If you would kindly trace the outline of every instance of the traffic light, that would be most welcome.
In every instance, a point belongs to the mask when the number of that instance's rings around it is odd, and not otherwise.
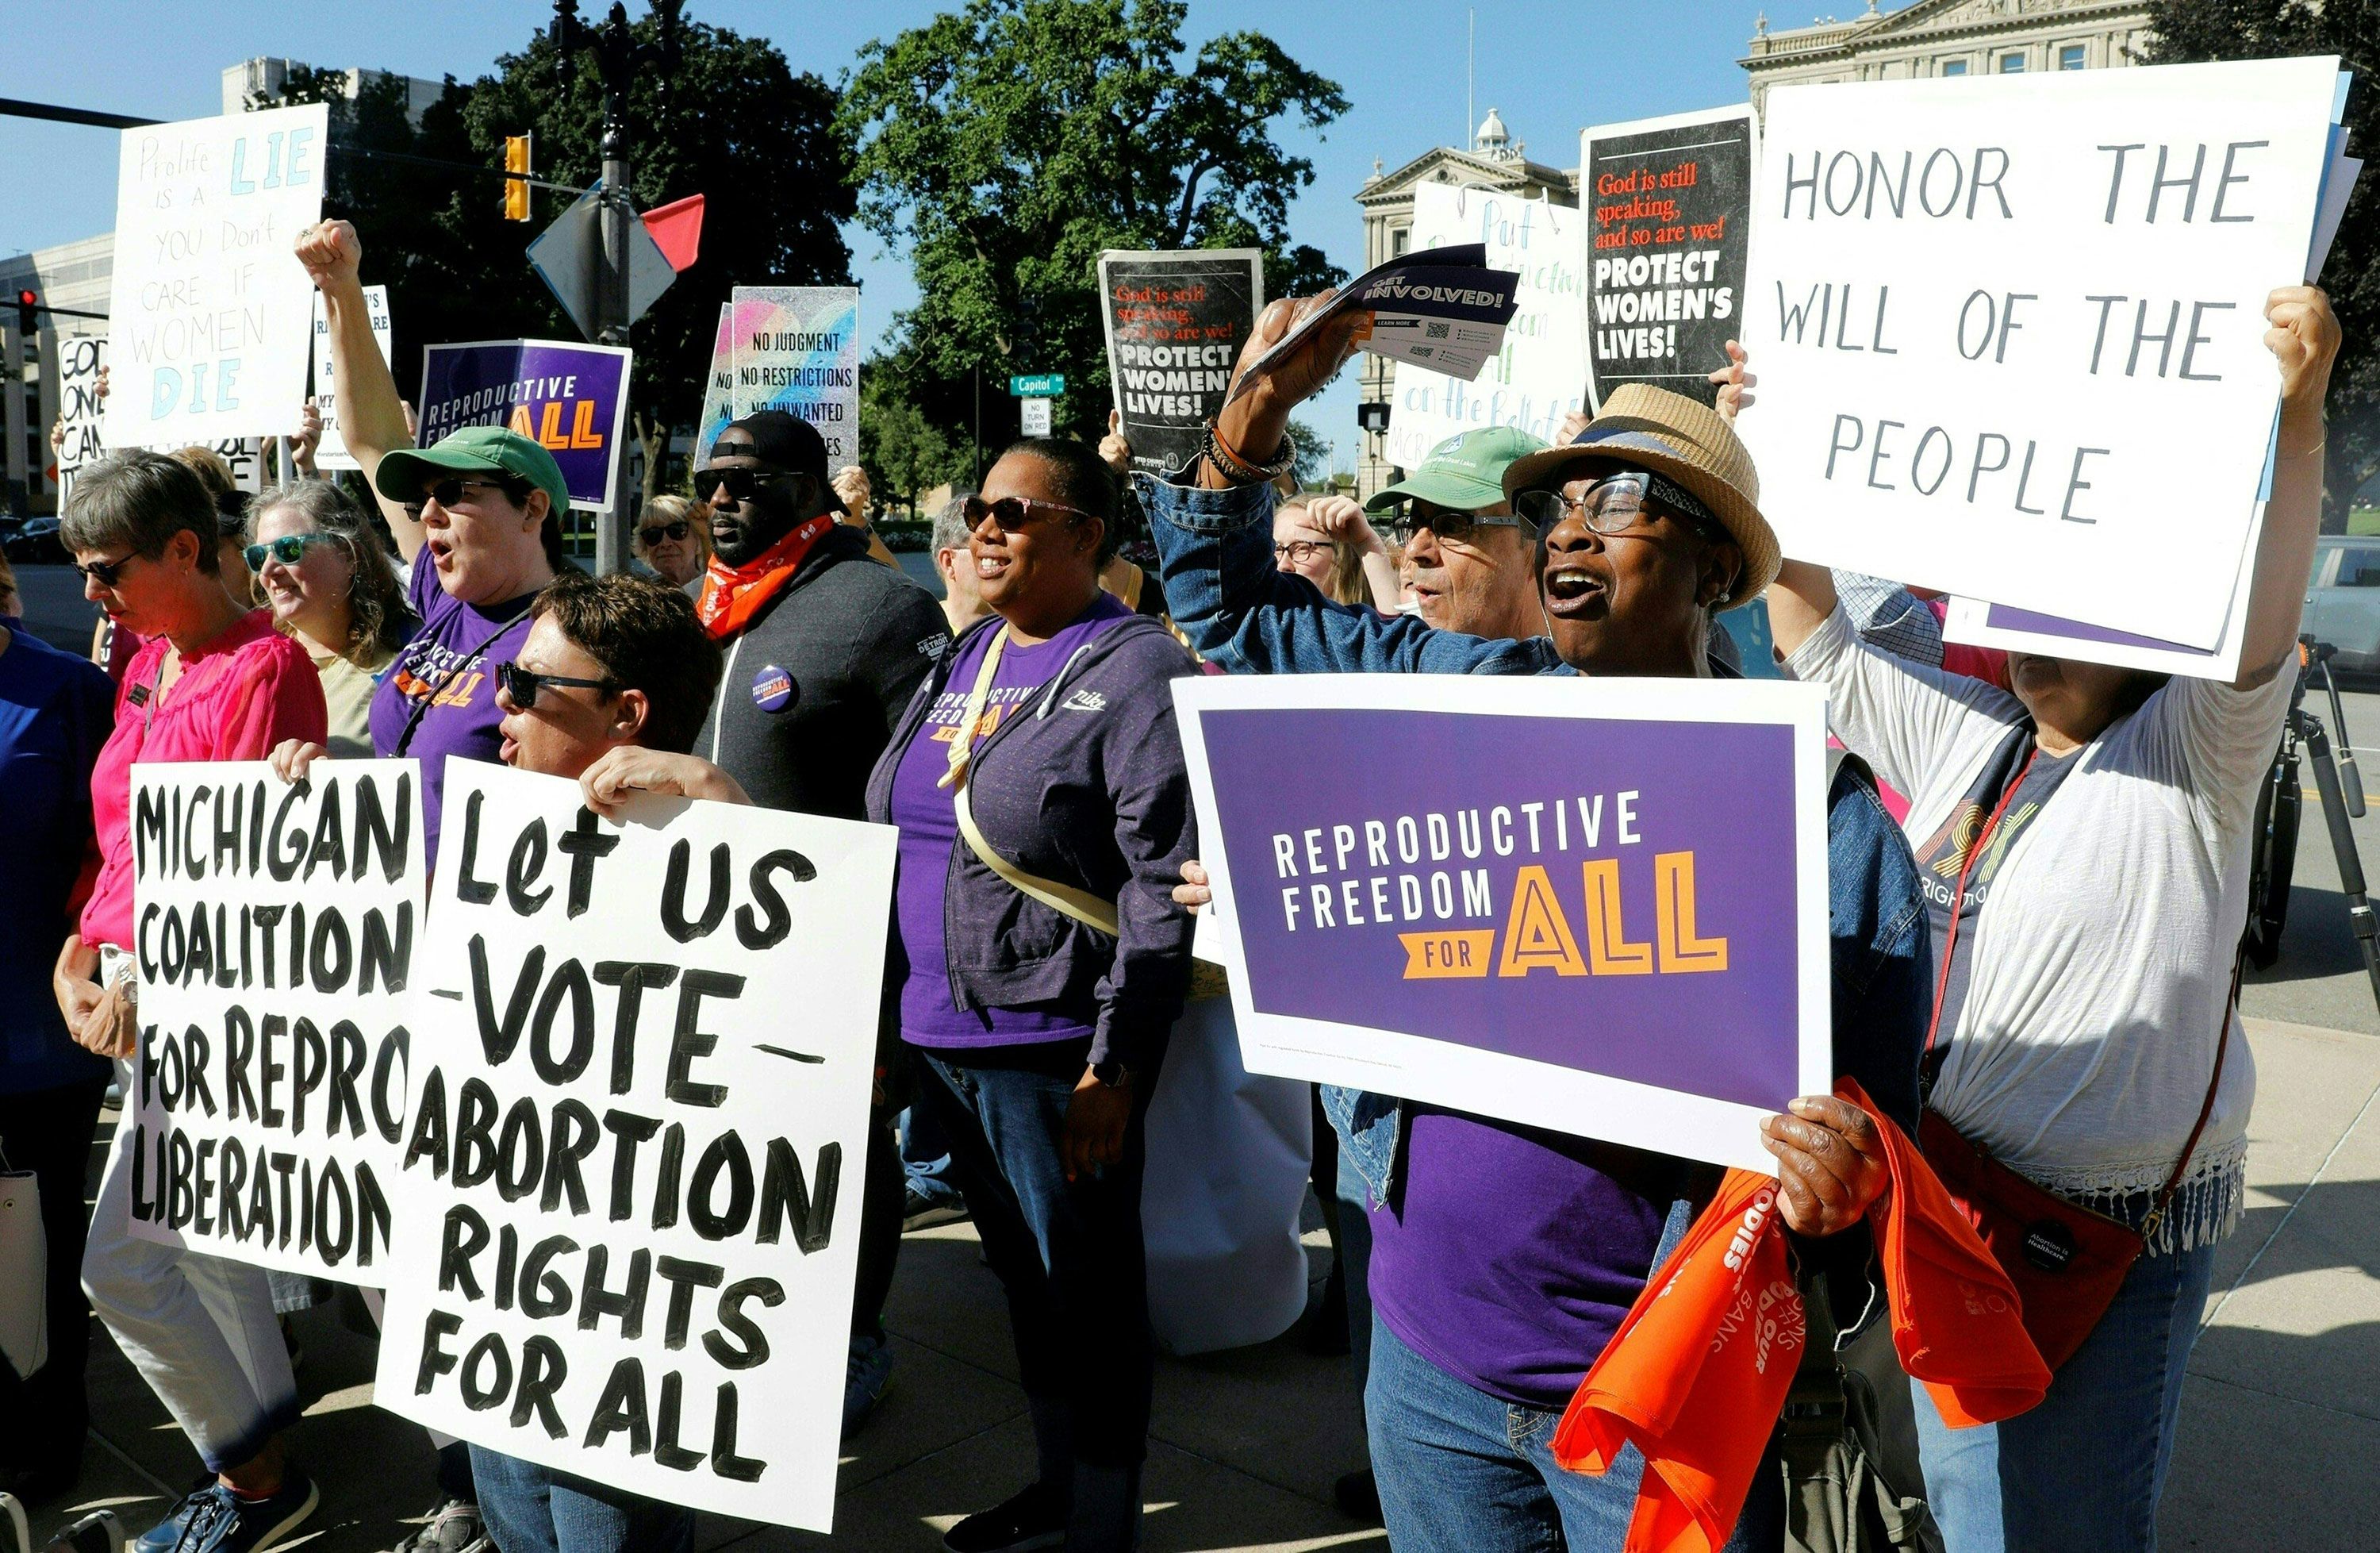
[[[29,347],[37,336],[37,314],[39,300],[37,293],[30,288],[22,288],[17,294],[18,326],[23,339]]]
[[[525,222],[531,219],[530,185],[524,177],[509,177],[504,181],[504,212],[505,219]],[[528,133],[505,138],[504,167],[508,173],[527,175],[532,171],[531,161],[532,138]]]

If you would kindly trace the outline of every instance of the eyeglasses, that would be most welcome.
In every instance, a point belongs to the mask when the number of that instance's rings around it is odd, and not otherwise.
[[[692,528],[686,520],[679,520],[666,524],[642,528],[638,532],[638,538],[649,549],[665,540],[685,541],[689,535]]]
[[[621,687],[611,678],[590,679],[540,673],[525,669],[515,661],[503,661],[494,666],[501,690],[522,711],[534,709],[542,688],[549,686],[592,689],[607,699],[617,692]]]
[[[412,520],[419,521],[429,502],[434,501],[443,507],[451,509],[464,499],[464,491],[471,489],[489,489],[505,491],[510,489],[505,482],[449,478],[430,485],[421,500],[402,504],[402,508]]]
[[[969,529],[978,528],[988,515],[1003,532],[1022,530],[1031,520],[1037,510],[1071,514],[1076,520],[1095,516],[1083,509],[1062,504],[1012,496],[987,502],[978,495],[965,497],[963,511]]]
[[[1399,544],[1410,544],[1422,530],[1429,530],[1439,542],[1475,547],[1484,542],[1484,530],[1496,527],[1512,527],[1535,533],[1530,522],[1518,516],[1481,514],[1441,508],[1409,500],[1391,509],[1388,526]]]
[[[1609,537],[1628,532],[1647,521],[1646,504],[1648,500],[1671,513],[1706,541],[1727,537],[1715,520],[1690,494],[1658,475],[1645,471],[1624,471],[1596,480],[1575,502],[1554,491],[1537,490],[1521,492],[1513,499],[1513,507],[1547,532],[1575,513],[1593,532]]]
[[[250,571],[260,570],[268,558],[285,568],[293,568],[300,564],[305,549],[311,544],[340,542],[341,535],[310,532],[283,536],[246,546],[243,556]]]
[[[135,551],[111,561],[86,564],[70,563],[75,570],[87,580],[104,589],[114,589],[124,568],[136,558],[148,558],[142,552]]]
[[[1293,565],[1303,565],[1317,556],[1330,553],[1334,549],[1330,541],[1296,540],[1274,544],[1273,551],[1277,558],[1286,558]]]
[[[766,483],[778,479],[787,471],[764,468],[735,467],[698,471],[693,478],[694,495],[698,500],[715,501],[719,492],[723,489],[731,500],[739,503],[748,499]]]

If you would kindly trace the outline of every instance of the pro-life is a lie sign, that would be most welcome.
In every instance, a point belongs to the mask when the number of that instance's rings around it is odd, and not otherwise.
[[[2325,167],[2339,74],[2336,57],[1779,88],[1767,97],[1743,330],[1758,389],[1737,427],[1757,459],[1767,513],[1789,554],[2192,647],[2215,646],[2229,607],[2271,444],[2279,380],[2263,340],[2267,293],[2301,279]]]

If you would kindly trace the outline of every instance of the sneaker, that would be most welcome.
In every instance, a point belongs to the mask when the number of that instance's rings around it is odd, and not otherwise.
[[[165,1547],[165,1553],[263,1553],[288,1541],[292,1532],[309,1519],[319,1504],[319,1490],[309,1475],[295,1468],[285,1470],[283,1485],[276,1493],[261,1500],[246,1500],[221,1485],[192,1494],[177,1510],[182,1524],[178,1536]],[[143,1535],[142,1545],[164,1528],[161,1526]]]
[[[443,1499],[417,1528],[397,1544],[395,1553],[487,1553],[492,1545],[477,1504],[450,1497]]]
[[[1372,1469],[1366,1468],[1342,1475],[1334,1482],[1332,1495],[1334,1503],[1341,1512],[1352,1519],[1370,1524],[1382,1524],[1383,1519],[1375,1474]]]
[[[128,1546],[128,1553],[173,1553],[191,1519],[204,1502],[223,1492],[216,1478],[211,1474],[206,1475],[175,1505],[164,1519],[133,1539]]]
[[[894,1357],[888,1338],[855,1336],[850,1344],[842,1423],[842,1437],[846,1439],[856,1433],[878,1405],[887,1389]]]
[[[905,1232],[965,1220],[970,1216],[963,1200],[954,1195],[947,1198],[929,1197],[912,1187],[905,1192],[903,1226]]]
[[[1061,1547],[1065,1537],[1066,1513],[1038,1481],[997,1507],[965,1518],[944,1534],[943,1546],[948,1553],[1021,1553]]]

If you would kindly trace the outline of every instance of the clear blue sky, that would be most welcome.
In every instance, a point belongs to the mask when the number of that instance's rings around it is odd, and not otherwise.
[[[1293,233],[1354,273],[1363,264],[1361,219],[1352,198],[1376,158],[1391,169],[1437,144],[1467,142],[1470,125],[1494,105],[1536,161],[1572,166],[1583,126],[1741,101],[1747,90],[1738,61],[1752,32],[1759,0],[1535,0],[1507,4],[1375,0],[1357,6],[1191,0],[1186,43],[1241,29],[1266,30],[1293,57],[1339,82],[1352,110],[1320,135],[1292,127],[1281,138],[1315,162],[1316,182],[1292,208]],[[0,55],[0,95],[171,119],[219,113],[221,68],[254,55],[280,55],[323,67],[363,67],[429,78],[476,78],[550,18],[550,6],[531,0],[346,0],[304,6],[283,0],[200,0],[175,7],[162,36],[160,8],[145,0],[78,0],[70,21],[21,32]],[[116,138],[114,132],[0,117],[0,153],[12,171],[10,197],[0,202],[0,254],[34,249],[106,230],[113,223]],[[927,0],[688,0],[693,18],[773,40],[795,66],[834,81],[848,70],[860,45],[955,6]],[[868,343],[914,296],[905,255],[855,228],[849,233]],[[1354,371],[1313,408],[1316,426],[1342,442],[1342,467],[1354,457]],[[1471,119],[1465,110],[1466,24],[1476,14],[1476,61]],[[581,0],[582,16],[599,16],[609,1]],[[1780,12],[1780,27],[1805,19]]]

